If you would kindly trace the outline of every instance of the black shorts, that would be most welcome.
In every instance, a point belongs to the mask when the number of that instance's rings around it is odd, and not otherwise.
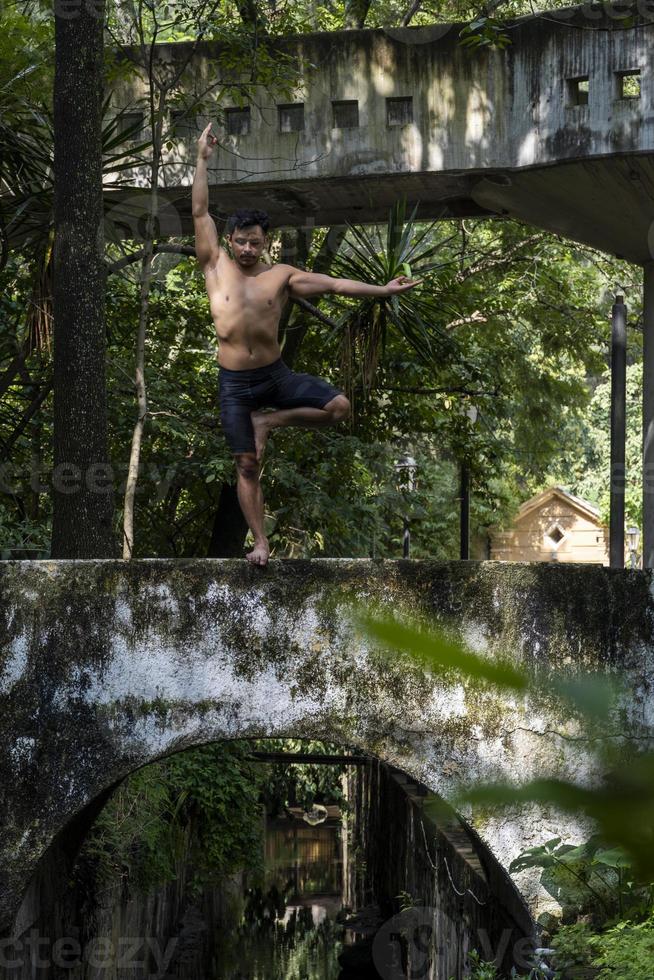
[[[219,383],[221,422],[227,442],[234,454],[255,453],[255,444],[250,412],[264,407],[285,408],[311,407],[321,408],[342,392],[325,381],[307,374],[292,372],[280,358],[273,363],[256,369],[234,370],[219,367]]]

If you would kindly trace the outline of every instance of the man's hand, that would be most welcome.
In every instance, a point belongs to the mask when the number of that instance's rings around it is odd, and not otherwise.
[[[385,289],[388,296],[396,295],[407,291],[420,284],[423,280],[413,280],[408,277],[403,275],[396,278],[387,283]]]
[[[207,160],[209,159],[217,142],[217,138],[210,133],[212,123],[209,123],[203,131],[197,141],[198,147],[198,157]]]

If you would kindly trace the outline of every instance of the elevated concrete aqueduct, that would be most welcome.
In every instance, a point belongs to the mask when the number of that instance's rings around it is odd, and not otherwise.
[[[419,204],[424,218],[444,218],[466,215],[510,216],[615,254],[645,267],[643,429],[644,433],[643,566],[654,566],[654,0],[639,0],[634,4],[589,4],[523,18],[507,25],[512,44],[503,51],[468,51],[459,45],[460,24],[401,29],[348,31],[274,39],[273,48],[300,66],[301,78],[294,93],[277,98],[261,88],[245,107],[225,99],[205,102],[202,115],[188,114],[176,122],[191,133],[175,141],[163,158],[160,217],[161,235],[192,234],[190,199],[197,131],[225,108],[222,146],[210,174],[211,207],[217,215],[255,204],[266,208],[277,226],[321,226],[385,219],[392,203],[401,195]],[[140,237],[134,211],[140,213],[148,175],[136,169],[131,175],[132,187],[109,194],[111,234]],[[184,80],[186,96],[221,87],[220,47],[209,43],[201,45]],[[146,89],[138,82],[119,86],[114,93],[115,108],[138,107]],[[189,51],[188,43],[159,45],[156,58],[174,68]],[[240,81],[232,68],[223,77],[227,83]]]
[[[654,736],[651,689],[654,682],[654,603],[651,573],[617,571],[595,566],[333,560],[273,561],[265,571],[234,560],[49,561],[0,563],[0,933],[11,928],[26,887],[56,834],[76,823],[129,773],[168,754],[215,740],[256,737],[316,737],[358,749],[402,770],[448,801],[459,786],[506,778],[522,781],[545,775],[588,781],[597,778],[596,747],[600,738],[618,744],[647,746]],[[398,650],[387,656],[358,628],[352,602],[369,610],[375,602],[397,617],[431,618],[491,658],[501,653],[547,677],[554,669],[579,678],[592,671],[620,674],[626,694],[607,731],[592,731],[547,693],[520,697],[431,676]],[[464,818],[475,832],[469,846],[479,859],[490,852],[505,870],[521,849],[559,835],[574,841],[587,829],[545,808],[515,807],[503,814],[471,809]],[[543,907],[534,879],[524,874],[514,880],[533,911]]]

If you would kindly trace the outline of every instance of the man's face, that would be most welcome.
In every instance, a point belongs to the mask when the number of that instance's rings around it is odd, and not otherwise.
[[[258,263],[266,244],[266,236],[259,224],[234,230],[229,239],[235,261],[244,268],[254,267]]]

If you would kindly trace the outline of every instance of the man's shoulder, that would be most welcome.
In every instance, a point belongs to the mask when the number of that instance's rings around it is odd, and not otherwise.
[[[297,270],[292,266],[288,264],[284,263],[275,263],[268,267],[268,271],[274,271],[283,276],[288,275]]]
[[[294,271],[295,272],[299,271],[293,267],[284,263],[276,263],[269,265],[261,263],[262,267],[258,275],[264,275],[269,276],[273,279],[281,283],[286,283]]]
[[[284,263],[277,263],[271,268],[281,270],[281,273],[286,279],[290,279],[293,275],[302,274],[307,274],[307,270],[303,269]]]

